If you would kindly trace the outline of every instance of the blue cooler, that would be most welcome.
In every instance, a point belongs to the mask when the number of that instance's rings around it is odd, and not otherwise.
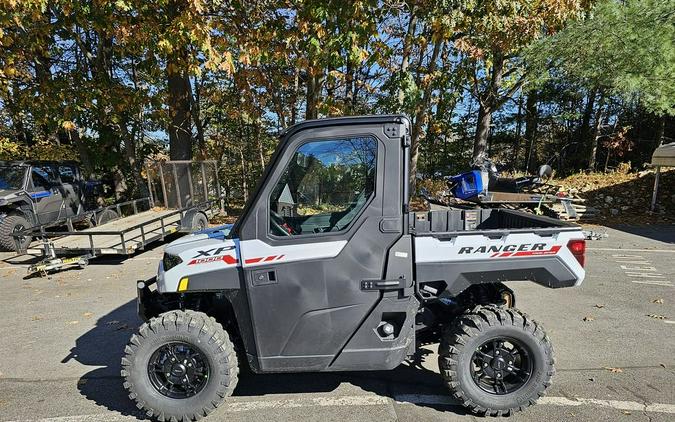
[[[454,196],[461,199],[467,199],[475,197],[483,192],[484,188],[482,174],[480,170],[476,170],[449,177],[451,180],[457,184],[451,189]]]

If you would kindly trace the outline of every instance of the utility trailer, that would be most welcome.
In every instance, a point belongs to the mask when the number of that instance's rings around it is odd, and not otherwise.
[[[43,260],[29,267],[28,273],[45,273],[68,266],[85,266],[90,259],[102,255],[130,255],[142,250],[150,243],[164,240],[167,236],[177,232],[187,232],[206,229],[208,221],[217,211],[223,209],[223,198],[218,180],[217,165],[215,161],[192,162],[188,161],[170,161],[147,164],[146,169],[149,196],[90,211],[84,216],[86,220],[100,223],[82,230],[76,229],[73,219],[69,218],[34,227],[13,234],[17,252],[43,256]],[[24,246],[26,236],[39,239],[39,245]],[[78,214],[78,222],[83,220],[83,216]]]

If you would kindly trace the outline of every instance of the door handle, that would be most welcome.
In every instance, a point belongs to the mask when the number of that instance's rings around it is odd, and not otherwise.
[[[361,280],[361,290],[396,290],[403,289],[408,287],[406,279],[402,278],[397,279],[385,280]]]

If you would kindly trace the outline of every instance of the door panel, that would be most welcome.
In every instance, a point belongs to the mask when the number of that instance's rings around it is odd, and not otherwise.
[[[58,166],[61,190],[65,204],[62,217],[70,217],[78,214],[80,210],[81,198],[80,186],[77,182],[79,175],[78,169],[74,166],[66,164],[63,164]]]
[[[402,228],[402,166],[401,139],[385,137],[382,124],[348,126],[344,125],[295,132],[290,138],[282,140],[282,151],[274,160],[265,184],[259,191],[240,229],[242,259],[254,332],[259,370],[266,372],[311,370],[328,370],[347,343],[360,330],[373,330],[362,326],[381,300],[382,292],[361,290],[361,280],[384,278],[389,248],[401,237],[402,231],[382,232],[379,227],[383,219],[400,218]],[[322,194],[313,196],[310,187],[302,191],[297,187],[308,183],[302,174],[279,183],[291,161],[297,160],[296,152],[301,146],[315,140],[348,139],[372,137],[377,144],[375,172],[364,179],[352,178],[354,190],[338,183],[331,191],[315,189]],[[338,160],[331,163],[329,158],[319,158],[324,164],[323,169],[313,169],[314,174],[332,174],[340,170]],[[299,225],[291,230],[273,230],[273,218],[281,225]],[[361,189],[358,180],[372,180],[374,189]],[[284,204],[269,203],[272,194],[283,199]],[[270,282],[265,274],[272,273],[275,280]],[[313,227],[328,227],[328,231],[314,230]],[[345,180],[344,176],[336,175],[334,180]],[[270,208],[277,214],[270,215]]]
[[[57,219],[62,215],[63,197],[61,193],[56,187],[56,179],[53,170],[51,166],[46,166],[40,167],[36,166],[31,169],[31,175],[30,196],[35,201],[38,220],[40,224],[48,223]]]

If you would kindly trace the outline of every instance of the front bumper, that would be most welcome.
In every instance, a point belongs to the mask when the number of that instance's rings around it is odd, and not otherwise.
[[[157,290],[150,290],[150,286],[154,285],[157,281],[157,277],[153,277],[150,279],[137,281],[137,311],[139,316],[142,320],[146,321],[153,317],[158,315],[162,312],[161,307],[162,302],[161,297]]]

